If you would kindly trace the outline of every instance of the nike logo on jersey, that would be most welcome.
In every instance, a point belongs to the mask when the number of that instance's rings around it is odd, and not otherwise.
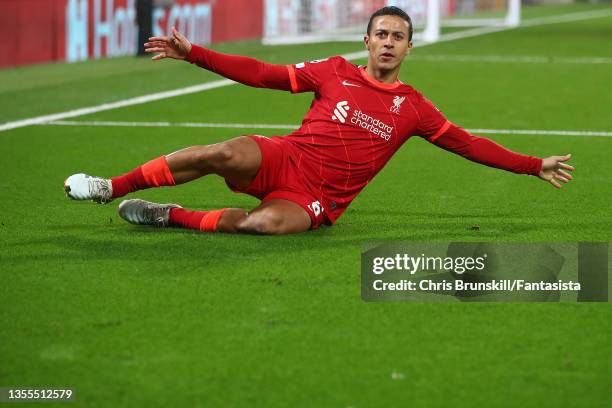
[[[360,85],[353,84],[345,80],[341,83],[346,86],[360,87]]]

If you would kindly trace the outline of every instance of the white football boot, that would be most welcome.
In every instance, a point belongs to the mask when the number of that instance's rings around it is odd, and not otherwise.
[[[120,217],[132,224],[141,225],[150,225],[158,227],[168,227],[170,211],[173,208],[183,208],[176,204],[159,204],[138,199],[131,199],[129,200],[125,200],[120,203],[118,210]]]
[[[103,204],[109,203],[113,200],[112,195],[112,185],[111,180],[79,173],[72,175],[65,180],[64,185],[64,189],[67,196],[75,200],[91,200],[98,203]]]

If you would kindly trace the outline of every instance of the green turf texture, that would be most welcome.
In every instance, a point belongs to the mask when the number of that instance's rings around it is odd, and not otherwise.
[[[557,304],[363,303],[360,298],[360,245],[365,242],[437,241],[548,242],[611,241],[612,139],[603,137],[489,136],[512,150],[542,156],[572,152],[576,180],[559,192],[535,178],[520,176],[473,164],[416,138],[409,141],[333,227],[287,237],[211,235],[175,229],[159,230],[128,225],[116,216],[116,203],[104,206],[66,200],[60,187],[67,176],[80,171],[107,176],[120,174],[147,160],[188,145],[215,143],[252,130],[214,129],[32,126],[0,133],[0,274],[0,387],[75,387],[78,399],[73,406],[237,406],[380,407],[407,406],[592,407],[610,405],[610,308],[608,304]],[[436,63],[407,59],[400,77],[434,100],[451,120],[467,127],[506,129],[611,130],[610,65],[535,64],[466,62]],[[0,71],[0,123],[213,80],[217,76],[175,61],[153,63],[143,59],[117,59],[74,64],[58,64]],[[233,86],[92,115],[76,120],[183,121],[298,124],[312,97]],[[561,57],[611,57],[612,18],[519,29],[415,49],[414,54],[521,55]],[[139,192],[133,196],[161,202],[177,202],[188,208],[254,207],[257,200],[229,192],[220,179],[208,178],[183,186]],[[359,44],[330,44],[269,48],[250,43],[219,45],[220,50],[286,63],[359,50]],[[554,13],[593,9],[591,5],[553,7]],[[526,15],[546,15],[546,8],[525,9]]]

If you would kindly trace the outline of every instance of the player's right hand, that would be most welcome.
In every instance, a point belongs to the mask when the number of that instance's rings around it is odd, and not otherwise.
[[[173,27],[172,28],[172,36],[170,37],[163,36],[157,37],[150,37],[148,42],[144,44],[145,52],[150,53],[159,53],[151,58],[153,60],[158,60],[166,58],[171,58],[180,60],[184,60],[191,50],[192,45],[186,38]]]

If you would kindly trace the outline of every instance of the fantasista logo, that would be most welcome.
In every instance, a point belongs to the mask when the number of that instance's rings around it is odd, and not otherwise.
[[[358,126],[383,139],[389,141],[394,128],[388,125],[382,121],[371,116],[359,110],[354,110],[350,116],[350,123],[354,125]],[[336,104],[332,118],[334,120],[342,123],[346,123],[349,117],[350,107],[347,101],[341,101]]]

